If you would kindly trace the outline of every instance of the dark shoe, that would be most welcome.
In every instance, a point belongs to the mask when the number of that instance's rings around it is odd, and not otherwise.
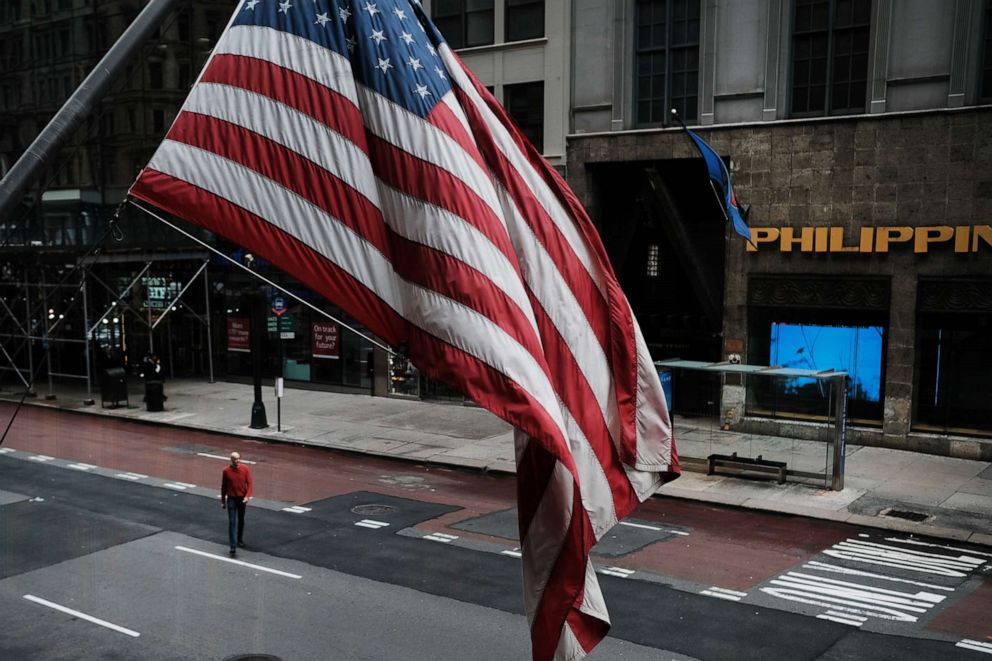
[[[235,548],[231,548],[229,553],[231,557],[235,557],[236,555],[236,550]]]
[[[245,547],[245,543],[242,541],[238,541],[237,544],[237,546],[243,548]]]

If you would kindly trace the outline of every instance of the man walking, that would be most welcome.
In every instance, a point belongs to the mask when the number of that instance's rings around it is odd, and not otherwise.
[[[229,532],[230,556],[235,557],[237,547],[244,547],[243,538],[246,506],[252,495],[252,481],[250,469],[240,463],[240,453],[232,452],[230,456],[230,465],[223,469],[220,500],[222,508],[226,507],[229,521]]]

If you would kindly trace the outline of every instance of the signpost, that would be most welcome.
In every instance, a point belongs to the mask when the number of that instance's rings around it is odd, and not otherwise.
[[[273,292],[271,309],[275,317],[277,330],[279,331],[278,345],[279,373],[279,377],[277,382],[281,391],[282,380],[284,376],[284,352],[283,339],[287,334],[291,340],[293,336],[292,330],[295,330],[295,321],[290,317],[286,317],[288,321],[293,322],[293,328],[286,331],[282,328],[283,317],[286,312],[285,300],[280,293]],[[279,420],[280,414],[277,409],[277,431],[280,431],[279,426]],[[277,398],[277,407],[281,400]]]

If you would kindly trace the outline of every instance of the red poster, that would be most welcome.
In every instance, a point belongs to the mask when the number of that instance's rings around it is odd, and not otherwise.
[[[250,352],[250,333],[249,320],[246,318],[229,318],[227,320],[228,351]]]
[[[313,322],[312,327],[312,353],[315,358],[339,359],[339,330],[337,325],[329,322]]]

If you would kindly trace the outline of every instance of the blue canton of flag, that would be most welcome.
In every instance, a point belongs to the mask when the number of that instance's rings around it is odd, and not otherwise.
[[[444,40],[418,4],[402,0],[366,0],[362,2],[314,0],[288,0],[274,1],[249,0],[236,15],[232,25],[266,27],[294,34],[339,53],[351,62],[354,76],[359,82],[421,117],[425,117],[452,87],[437,49]]]

